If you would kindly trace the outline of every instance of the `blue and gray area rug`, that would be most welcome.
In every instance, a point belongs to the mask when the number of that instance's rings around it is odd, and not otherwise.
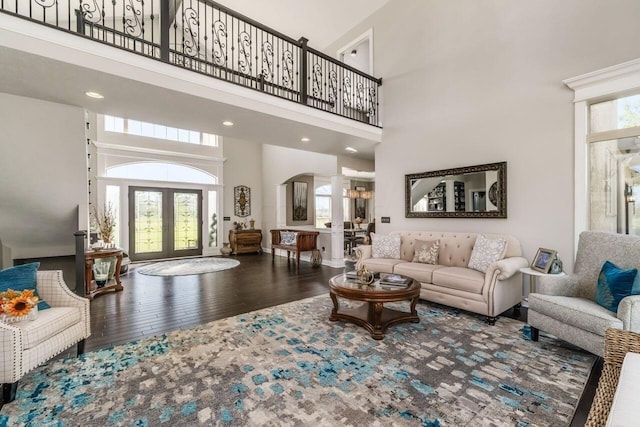
[[[417,306],[422,323],[391,326],[384,341],[373,341],[365,330],[354,325],[328,321],[331,307],[329,296],[321,296],[213,322],[206,325],[87,354],[78,359],[55,360],[31,372],[20,382],[17,399],[0,410],[0,425],[64,426],[309,426],[568,426],[595,357],[545,336],[536,344],[523,337],[523,323],[503,317],[492,327],[485,324],[482,317],[423,302]]]
[[[137,273],[146,275],[161,276],[177,276],[203,274],[234,268],[240,264],[239,260],[225,258],[213,257],[206,257],[202,258],[181,259],[168,261],[158,262],[138,267],[135,269]]]

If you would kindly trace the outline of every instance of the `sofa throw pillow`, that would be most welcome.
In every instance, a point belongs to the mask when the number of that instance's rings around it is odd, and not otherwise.
[[[412,262],[422,263],[427,264],[437,264],[438,262],[440,240],[431,241],[427,241],[417,240],[414,243],[414,256]]]
[[[38,297],[36,288],[37,280],[37,271],[40,265],[41,264],[38,262],[11,267],[0,271],[0,293],[11,289],[17,291],[22,291],[28,289],[34,290],[34,295]],[[38,310],[42,310],[50,308],[50,305],[48,304],[40,298],[38,305]]]
[[[284,231],[280,233],[280,244],[284,245],[288,245],[295,246],[296,244],[297,232],[294,232]]]
[[[372,258],[381,258],[400,259],[400,235],[379,235],[375,233],[370,234],[372,241]]]
[[[617,314],[618,306],[622,299],[634,293],[634,283],[639,271],[635,268],[626,270],[619,267],[610,261],[606,261],[602,267],[598,279],[596,295],[596,302],[603,307]]]
[[[503,258],[506,250],[506,240],[502,238],[490,239],[480,233],[477,237],[469,260],[468,267],[484,273],[492,263]]]

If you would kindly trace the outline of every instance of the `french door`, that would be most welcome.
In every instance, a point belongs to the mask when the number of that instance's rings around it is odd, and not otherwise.
[[[202,254],[202,206],[202,192],[198,190],[144,187],[129,187],[129,227],[130,257],[133,261],[200,255]]]

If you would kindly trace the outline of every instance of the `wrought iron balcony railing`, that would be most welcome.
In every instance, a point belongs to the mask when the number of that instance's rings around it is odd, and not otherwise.
[[[0,0],[0,11],[53,27],[119,48],[315,108],[379,127],[379,88],[381,81],[309,47],[305,38],[295,40],[210,0]]]

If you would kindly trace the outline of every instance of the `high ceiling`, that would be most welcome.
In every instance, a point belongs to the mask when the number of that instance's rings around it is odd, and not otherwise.
[[[222,0],[217,2],[230,8],[293,38],[298,39],[303,36],[309,40],[309,45],[316,49],[323,50],[337,39],[374,12],[390,1],[388,0],[324,0],[320,1],[302,0]]]
[[[359,149],[355,157],[373,159],[375,142],[291,120],[282,120],[265,112],[257,112],[187,94],[172,91],[160,85],[146,84],[79,65],[56,60],[52,55],[48,57],[13,49],[8,41],[0,51],[0,91],[35,98],[82,107],[92,111],[210,132],[226,136],[335,155],[345,154],[344,147],[349,146]],[[312,47],[323,49],[389,0],[350,0],[346,2],[331,0],[320,2],[302,2],[298,0],[280,0],[268,2],[256,0],[224,0],[222,4],[293,38],[306,37]],[[219,126],[212,128],[212,117],[232,120],[247,126],[228,129]],[[104,93],[105,99],[97,102],[84,96],[84,92],[95,88]],[[310,137],[312,142],[306,145],[300,144],[300,136]],[[194,111],[209,113],[194,115]]]

